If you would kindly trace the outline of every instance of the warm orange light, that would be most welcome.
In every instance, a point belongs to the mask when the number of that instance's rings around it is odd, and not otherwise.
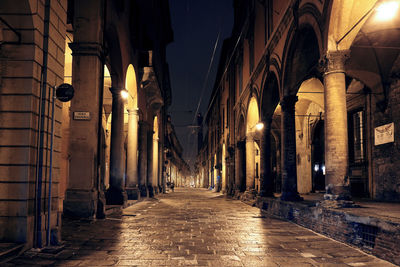
[[[399,6],[399,1],[387,1],[389,2],[384,2],[377,7],[376,10],[376,18],[380,21],[387,21],[392,19],[396,16]]]
[[[121,90],[121,96],[123,99],[127,99],[129,95],[129,92],[126,90]]]
[[[258,122],[255,126],[255,127],[257,131],[261,131],[264,127],[264,126],[263,122]]]

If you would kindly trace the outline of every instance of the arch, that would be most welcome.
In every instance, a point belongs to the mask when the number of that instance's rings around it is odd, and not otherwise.
[[[347,0],[345,1],[331,1],[333,2],[330,8],[329,18],[328,25],[328,36],[327,49],[328,51],[345,50],[349,49],[354,40],[364,24],[366,20],[361,20],[359,24],[356,25],[358,21],[374,7],[379,0],[366,0],[362,1],[352,0]],[[339,44],[337,42],[342,39]],[[342,37],[348,34],[345,38]],[[353,25],[355,27],[352,29]]]
[[[350,45],[351,56],[346,62],[346,74],[364,83],[374,93],[379,106],[380,110],[384,111],[388,105],[389,99],[390,84],[396,71],[393,67],[399,66],[396,62],[400,55],[400,47],[399,38],[400,30],[398,26],[400,23],[400,12],[398,7],[396,16],[390,20],[384,21],[378,17],[379,13],[372,12],[367,19],[363,20],[363,24]],[[390,2],[381,1],[382,5]]]
[[[257,134],[255,125],[260,121],[258,102],[255,96],[252,96],[249,103],[247,112],[246,127],[246,143],[245,147],[246,153],[245,158],[246,156],[246,189],[251,190],[255,189],[256,173],[256,169],[257,165],[256,160],[257,148],[256,139],[259,139],[259,137],[255,135]]]
[[[154,116],[153,123],[153,142],[152,167],[152,182],[151,184],[155,190],[158,185],[158,157],[159,143],[158,145],[159,139],[159,132],[158,117],[156,116]]]
[[[154,116],[153,123],[153,140],[156,139],[158,140],[159,127],[158,122],[158,117],[156,116]]]
[[[286,51],[284,59],[283,91],[283,95],[294,95],[296,94],[301,82],[319,73],[317,69],[320,57],[320,38],[318,38],[313,25],[309,24],[303,24],[287,40],[286,46],[290,47],[284,51]]]
[[[134,68],[132,64],[129,64],[128,69],[127,67],[125,82],[125,87],[128,91],[131,97],[128,97],[128,108],[138,108],[138,97],[137,82],[136,73]]]
[[[271,118],[278,104],[280,99],[279,88],[279,82],[275,72],[270,71],[266,76],[266,78],[264,82],[263,87],[261,99],[261,116],[262,120],[265,120]]]
[[[250,98],[250,99],[247,111],[246,128],[246,134],[249,134],[255,131],[255,126],[259,121],[260,120],[258,104],[257,100],[255,96],[254,96]]]
[[[240,141],[244,140],[246,132],[245,130],[246,128],[245,129],[245,124],[244,115],[242,114],[240,114],[238,125],[238,130],[237,128],[238,134],[237,132],[238,140]]]
[[[114,25],[109,25],[105,31],[105,41],[107,45],[108,49],[108,54],[107,58],[108,66],[110,73],[111,78],[112,76],[112,86],[117,87],[124,85],[124,78],[123,59],[121,53],[121,46],[118,34],[116,29]]]

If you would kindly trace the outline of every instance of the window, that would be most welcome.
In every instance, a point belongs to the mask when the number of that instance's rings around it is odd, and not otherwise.
[[[254,69],[254,20],[251,20],[248,33],[249,54],[249,75],[250,73],[250,76]],[[251,17],[255,19],[255,16],[254,15]]]
[[[225,127],[228,128],[229,126],[229,119],[230,119],[229,115],[230,111],[229,113],[230,107],[230,101],[228,97],[226,104],[226,108],[227,112],[226,113],[226,123]]]
[[[223,107],[222,112],[222,126],[221,124],[222,128],[222,133],[224,133],[224,130],[225,126],[224,128],[225,124],[225,110]]]
[[[264,23],[265,29],[265,42],[266,44],[269,38],[270,38],[273,31],[273,1],[271,0],[266,0],[265,3],[265,12],[264,10],[265,16],[264,20],[265,19]]]
[[[354,112],[350,113],[349,120],[349,133],[350,163],[363,163],[365,160],[365,139],[364,110],[359,110]]]
[[[243,87],[243,57],[242,50],[243,52],[242,48],[238,59],[237,68],[238,81],[237,79],[238,84],[238,88],[239,94],[238,94],[240,97]]]

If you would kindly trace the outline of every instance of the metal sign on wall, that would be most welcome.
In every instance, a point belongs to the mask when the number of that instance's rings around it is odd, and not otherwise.
[[[88,120],[92,119],[90,117],[90,112],[84,112],[80,111],[78,112],[73,112],[73,119],[76,120]]]
[[[388,143],[394,142],[394,124],[393,122],[388,124],[380,126],[375,128],[375,146]]]

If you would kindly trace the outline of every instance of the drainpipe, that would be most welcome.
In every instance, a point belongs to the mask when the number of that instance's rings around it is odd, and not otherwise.
[[[55,116],[54,118],[55,102],[56,98],[55,93],[55,87],[53,87],[52,90],[52,115],[51,130],[50,151],[49,175],[49,179],[48,206],[48,220],[46,236],[46,246],[50,246],[50,239],[51,219],[51,208],[52,188],[52,177],[53,157],[53,146],[54,134],[54,130]]]
[[[43,48],[43,60],[41,88],[40,95],[39,111],[38,130],[38,142],[37,150],[38,148],[36,167],[36,193],[35,200],[36,204],[35,223],[35,247],[40,248],[42,247],[42,220],[41,215],[42,211],[41,206],[42,191],[43,175],[43,161],[44,139],[45,110],[47,85],[48,55],[49,31],[50,4],[50,0],[46,0],[45,5],[44,29]]]

